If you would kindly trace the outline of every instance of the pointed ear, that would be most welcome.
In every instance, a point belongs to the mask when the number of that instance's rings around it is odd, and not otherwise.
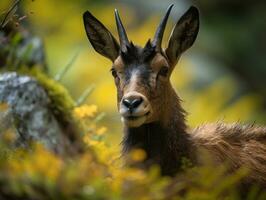
[[[118,57],[119,53],[120,46],[116,40],[104,25],[99,21],[88,11],[86,11],[83,15],[83,19],[86,32],[88,38],[93,47],[97,52],[113,61]]]
[[[188,10],[179,20],[173,29],[169,39],[168,46],[165,51],[167,56],[172,63],[175,63],[180,55],[182,53],[190,47],[192,46],[197,36],[199,29],[199,12],[197,8],[192,6]]]

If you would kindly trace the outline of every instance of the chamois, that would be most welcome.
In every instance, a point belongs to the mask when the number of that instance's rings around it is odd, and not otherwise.
[[[188,127],[185,119],[186,113],[181,106],[180,99],[177,95],[170,82],[170,76],[182,53],[193,45],[199,30],[199,12],[197,8],[193,6],[189,8],[176,24],[173,29],[166,49],[161,48],[162,39],[168,18],[173,5],[168,8],[157,29],[153,40],[148,40],[146,44],[143,48],[135,45],[129,41],[117,10],[115,10],[115,17],[120,44],[101,22],[96,19],[89,11],[86,11],[83,16],[84,23],[87,36],[92,46],[97,52],[111,60],[113,64],[111,70],[117,90],[117,102],[118,108],[124,127],[123,148],[122,152],[124,156],[133,149],[140,148],[146,152],[147,158],[142,162],[143,166],[149,166],[153,164],[158,164],[161,168],[162,175],[174,176],[180,170],[182,157],[190,159],[194,165],[200,164],[201,156],[200,149],[207,151],[218,164],[225,162],[229,163],[230,169],[233,172],[243,166],[247,167],[250,172],[243,182],[248,183],[255,183],[266,187],[266,127],[261,127],[254,125],[248,125],[216,123],[203,125],[191,130]]]

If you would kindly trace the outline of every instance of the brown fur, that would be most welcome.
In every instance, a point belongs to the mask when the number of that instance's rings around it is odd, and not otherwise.
[[[163,66],[167,66],[169,65],[167,59],[166,61],[166,57],[164,57],[161,53],[157,53],[152,60],[150,65],[153,70],[158,72],[161,68]]]
[[[181,106],[179,98],[169,83],[162,93],[168,98],[161,98],[162,101],[156,106],[161,108],[165,111],[159,115],[163,116],[160,118],[161,124],[166,127],[173,127],[176,129],[170,129],[171,133],[169,134],[178,134],[181,132],[186,132],[181,136],[188,139],[187,146],[187,156],[196,164],[201,164],[202,158],[200,153],[202,149],[207,151],[211,158],[218,164],[228,164],[229,170],[231,173],[241,168],[246,168],[248,171],[248,175],[243,180],[243,184],[257,184],[266,187],[266,126],[250,125],[246,125],[238,123],[227,124],[220,122],[202,125],[192,130],[186,127],[184,111]],[[180,126],[184,128],[179,129]]]
[[[242,125],[237,123],[231,124],[225,124],[221,122],[210,124],[202,125],[191,131],[191,140],[197,148],[203,148],[207,150],[218,163],[228,162],[231,171],[235,171],[241,167],[247,168],[249,172],[247,177],[245,178],[244,182],[249,183],[257,183],[262,185],[266,188],[266,127],[262,127],[253,125]]]
[[[125,65],[121,57],[122,56],[118,56],[116,60],[114,61],[113,66],[118,72],[122,71],[125,66]]]

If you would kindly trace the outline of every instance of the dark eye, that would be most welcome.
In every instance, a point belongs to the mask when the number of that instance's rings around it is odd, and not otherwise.
[[[115,69],[113,68],[112,67],[111,72],[113,77],[116,78],[117,77],[117,73]]]
[[[159,76],[160,75],[164,77],[166,77],[168,75],[168,71],[169,71],[168,67],[165,66],[161,68],[159,72]]]

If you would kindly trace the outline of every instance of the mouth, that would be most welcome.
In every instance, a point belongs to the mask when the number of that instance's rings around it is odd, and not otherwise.
[[[132,115],[124,117],[125,119],[130,120],[136,120],[142,117],[148,116],[150,113],[151,112],[147,112],[146,114],[140,116],[136,116]]]
[[[121,120],[123,120],[121,121],[125,123],[124,124],[130,127],[136,127],[141,126],[144,122],[145,124],[145,122],[147,118],[150,114],[150,111],[149,111],[143,115],[139,116],[130,115],[128,116],[122,116]]]

